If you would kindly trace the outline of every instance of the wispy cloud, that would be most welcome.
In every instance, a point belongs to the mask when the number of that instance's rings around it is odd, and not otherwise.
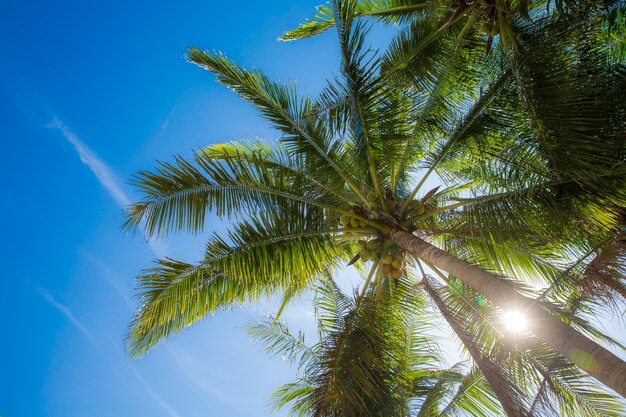
[[[94,256],[92,254],[81,249],[80,251],[85,258],[100,268],[103,271],[100,275],[113,289],[115,291],[128,307],[132,311],[135,307],[130,292],[123,286],[119,283],[122,279],[118,274],[102,261]]]
[[[37,287],[37,290],[44,300],[48,302],[52,306],[60,312],[86,337],[93,342],[95,339],[93,335],[81,321],[77,319],[71,310],[66,306],[60,302],[46,289],[41,287]]]
[[[99,181],[107,190],[119,207],[124,208],[130,204],[130,200],[122,190],[117,179],[110,168],[99,158],[97,154],[90,149],[79,139],[77,135],[73,132],[57,118],[54,118],[49,127],[57,129],[61,132],[65,139],[73,145],[81,160],[92,171]]]
[[[127,368],[139,383],[149,397],[150,397],[171,417],[180,417],[180,414],[157,392],[139,370],[131,363],[127,362]],[[104,338],[109,342],[112,347],[112,351],[121,359],[126,359],[126,356],[120,345],[120,342],[109,334],[105,334]]]
[[[232,375],[221,372],[192,355],[179,349],[175,349],[169,346],[164,346],[165,350],[176,364],[178,369],[185,375],[186,379],[202,391],[210,396],[219,400],[226,404],[234,410],[238,411],[242,414],[251,415],[259,415],[255,411],[248,409],[246,402],[242,403],[239,397],[229,395],[224,389],[222,381],[232,378]]]
[[[135,369],[132,363],[129,367],[131,371],[144,388],[146,392],[157,404],[161,406],[163,410],[167,412],[171,417],[180,417],[180,414],[174,410],[172,406],[161,397],[151,386],[145,379],[141,373]]]
[[[208,382],[208,378],[212,376],[219,378],[223,378],[227,375],[215,375],[215,371],[210,369],[203,363],[196,358],[182,351],[166,346],[165,349],[189,381],[206,393],[227,403],[232,405],[236,403],[233,399],[228,397],[220,388]]]
[[[60,120],[56,116],[48,126],[58,130],[68,142],[72,145],[83,163],[89,168],[119,207],[123,209],[132,203],[130,199],[123,190],[120,181],[107,164],[93,151],[71,130]],[[158,257],[163,257],[167,250],[165,244],[161,241],[150,240],[148,243],[154,254]]]

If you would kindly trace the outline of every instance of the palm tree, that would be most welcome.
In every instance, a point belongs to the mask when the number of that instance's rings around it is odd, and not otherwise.
[[[300,416],[405,416],[409,415],[438,417],[455,415],[492,416],[501,414],[501,409],[480,371],[475,368],[466,373],[462,364],[458,364],[449,369],[441,368],[442,360],[431,332],[433,319],[424,307],[424,300],[413,291],[414,281],[402,278],[397,286],[390,285],[391,279],[379,282],[382,287],[371,287],[368,292],[350,297],[343,293],[331,279],[323,281],[317,286],[315,299],[318,339],[314,345],[306,345],[304,333],[292,334],[287,326],[274,318],[252,323],[248,329],[250,335],[262,344],[268,353],[288,359],[292,363],[296,362],[299,376],[296,381],[280,387],[274,395],[277,410],[290,404],[290,414]]]
[[[559,283],[561,269],[553,263],[566,261],[573,249],[618,233],[619,212],[626,201],[623,124],[624,106],[618,99],[624,78],[592,34],[583,36],[584,31],[562,31],[568,16],[518,28],[526,47],[517,51],[495,49],[485,62],[481,39],[468,30],[459,49],[456,39],[443,38],[423,55],[412,53],[406,67],[393,65],[403,46],[397,42],[381,60],[365,47],[365,22],[357,20],[354,2],[332,2],[342,58],[342,78],[332,80],[317,100],[299,97],[295,85],[273,83],[259,71],[247,71],[222,55],[190,49],[189,60],[216,74],[219,81],[256,106],[284,136],[274,148],[262,143],[233,143],[200,148],[192,163],[178,156],[174,164],[164,163],[155,171],[138,173],[134,181],[146,198],[130,207],[125,227],[132,230],[142,225],[149,238],[175,230],[202,231],[207,211],[236,220],[227,237],[211,236],[204,260],[194,265],[166,258],[139,277],[142,302],[129,334],[131,356],[140,356],[165,337],[224,307],[281,292],[289,298],[344,263],[373,262],[364,290],[389,276],[399,278],[406,270],[407,254],[449,273],[504,310],[515,306],[528,316],[530,332],[564,358],[575,359],[570,352],[582,352],[597,365],[585,370],[621,395],[626,395],[626,364],[592,339],[601,334],[574,323],[568,323],[558,304],[536,299],[517,284],[531,278],[549,285]],[[441,185],[425,193],[424,185],[437,176]],[[562,48],[582,40],[584,48]],[[408,81],[421,89],[399,87]],[[412,59],[428,57],[420,67]],[[428,59],[448,55],[446,62]]]
[[[480,368],[509,416],[573,415],[578,416],[622,416],[626,411],[625,403],[612,396],[608,391],[548,347],[529,334],[507,332],[502,312],[493,308],[484,300],[478,303],[480,295],[454,278],[442,277],[450,284],[443,287],[433,278],[426,276],[421,284]]]
[[[442,288],[433,278],[426,276],[422,281],[411,275],[401,279],[395,287],[389,279],[379,281],[365,292],[349,297],[340,290],[332,279],[324,280],[316,286],[314,302],[318,327],[317,342],[312,345],[305,343],[305,333],[292,334],[287,326],[273,317],[251,324],[248,329],[250,335],[264,346],[267,352],[297,364],[298,376],[296,380],[279,388],[274,395],[276,410],[289,405],[292,415],[331,416],[335,415],[384,416],[493,416],[497,415],[520,416],[566,415],[579,416],[622,416],[626,411],[625,405],[553,352],[526,335],[517,346],[506,342],[496,325],[502,318],[485,304],[468,303],[468,298],[477,294],[457,283]],[[417,288],[425,289],[477,364],[465,375],[460,364],[448,369],[443,368],[436,337],[431,332],[436,321],[419,293],[414,293]]]

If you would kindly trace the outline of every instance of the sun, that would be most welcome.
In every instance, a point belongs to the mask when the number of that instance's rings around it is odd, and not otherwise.
[[[502,320],[508,331],[512,333],[518,333],[525,330],[527,327],[527,320],[523,313],[519,311],[512,310],[510,311],[506,311],[503,313]]]

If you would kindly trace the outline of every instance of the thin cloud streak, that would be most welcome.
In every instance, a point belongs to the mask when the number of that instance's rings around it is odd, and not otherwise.
[[[121,189],[118,181],[110,168],[90,149],[65,125],[57,118],[54,118],[49,126],[60,131],[67,141],[73,145],[81,160],[94,174],[100,183],[104,186],[120,208],[124,208],[130,204],[130,200]]]
[[[145,378],[139,370],[131,363],[127,363],[127,369],[129,370],[145,391],[164,411],[172,417],[181,417],[179,413],[159,394]],[[110,334],[105,334],[104,337],[111,345],[114,353],[121,359],[127,359],[127,358],[124,352],[120,347],[119,342],[113,338]]]
[[[167,346],[165,346],[165,350],[175,362],[180,370],[182,371],[188,380],[200,389],[210,395],[221,400],[230,405],[237,405],[237,402],[225,395],[223,391],[216,387],[210,384],[205,380],[209,375],[215,373],[209,371],[204,364],[197,359],[190,355]]]
[[[43,299],[60,312],[87,338],[91,341],[96,341],[94,336],[81,321],[76,318],[76,317],[68,307],[56,300],[54,296],[46,289],[42,287],[37,287],[37,290]]]
[[[240,401],[240,399],[229,395],[217,386],[209,382],[210,378],[219,381],[230,376],[217,371],[204,363],[194,356],[187,353],[165,345],[165,350],[176,364],[178,369],[185,375],[186,379],[202,391],[211,396],[223,402],[242,414],[253,415],[260,415],[255,412],[247,408],[245,404]]]
[[[97,266],[102,269],[102,273],[100,275],[113,289],[124,302],[131,311],[136,307],[132,301],[132,296],[128,290],[119,283],[120,278],[118,274],[110,268],[103,262],[91,254],[85,251],[80,250],[84,257]],[[114,276],[117,280],[113,278]]]
[[[82,161],[92,172],[120,208],[124,209],[131,204],[131,201],[122,188],[119,180],[108,165],[93,151],[72,131],[59,119],[55,117],[48,126],[59,131],[63,136],[74,148]],[[167,251],[165,244],[161,241],[148,240],[148,244],[154,254],[160,258],[164,257]]]
[[[134,368],[132,364],[129,367],[129,368],[136,378],[142,385],[146,392],[155,402],[161,406],[163,410],[167,412],[171,417],[180,417],[180,414],[177,413],[170,404],[163,399],[148,383],[145,379],[141,373]]]

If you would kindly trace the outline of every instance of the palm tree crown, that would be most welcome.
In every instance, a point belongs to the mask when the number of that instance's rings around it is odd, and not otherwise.
[[[204,259],[195,265],[166,258],[139,276],[142,304],[129,332],[130,355],[141,356],[162,339],[225,307],[281,292],[287,300],[347,263],[368,271],[363,291],[392,279],[398,280],[424,262],[446,281],[467,285],[464,300],[475,290],[493,315],[512,304],[527,311],[531,325],[522,345],[528,343],[532,354],[520,355],[500,335],[481,309],[475,325],[487,326],[478,339],[464,342],[475,360],[527,365],[544,378],[536,381],[517,368],[502,377],[515,392],[540,391],[537,397],[578,393],[576,385],[562,388],[567,369],[583,369],[625,396],[624,362],[589,338],[607,341],[581,314],[597,300],[584,291],[624,294],[623,278],[609,273],[589,287],[581,278],[587,272],[619,263],[620,255],[593,258],[620,235],[626,199],[624,121],[624,59],[603,41],[604,28],[597,29],[601,14],[543,14],[537,21],[510,20],[519,46],[510,49],[499,43],[485,58],[483,33],[463,23],[466,16],[439,32],[438,23],[419,13],[380,56],[366,46],[367,23],[359,18],[360,2],[332,1],[330,10],[338,36],[342,61],[341,75],[331,80],[317,99],[299,96],[295,84],[272,83],[262,72],[245,70],[223,55],[189,49],[189,60],[217,75],[217,80],[256,106],[283,136],[275,147],[259,142],[216,144],[197,150],[193,162],[180,157],[153,170],[139,173],[133,181],[146,197],[129,208],[125,227],[132,230],[142,224],[148,237],[184,230],[193,233],[202,231],[208,211],[233,220],[228,236],[210,236]],[[435,302],[442,312],[461,321],[470,316],[468,311]],[[532,356],[541,351],[554,360],[540,363]],[[573,349],[596,362],[587,367]],[[534,294],[528,284],[546,289],[543,294]],[[426,288],[433,300],[442,289]],[[520,410],[537,406],[520,403]],[[427,189],[433,179],[439,186]]]

